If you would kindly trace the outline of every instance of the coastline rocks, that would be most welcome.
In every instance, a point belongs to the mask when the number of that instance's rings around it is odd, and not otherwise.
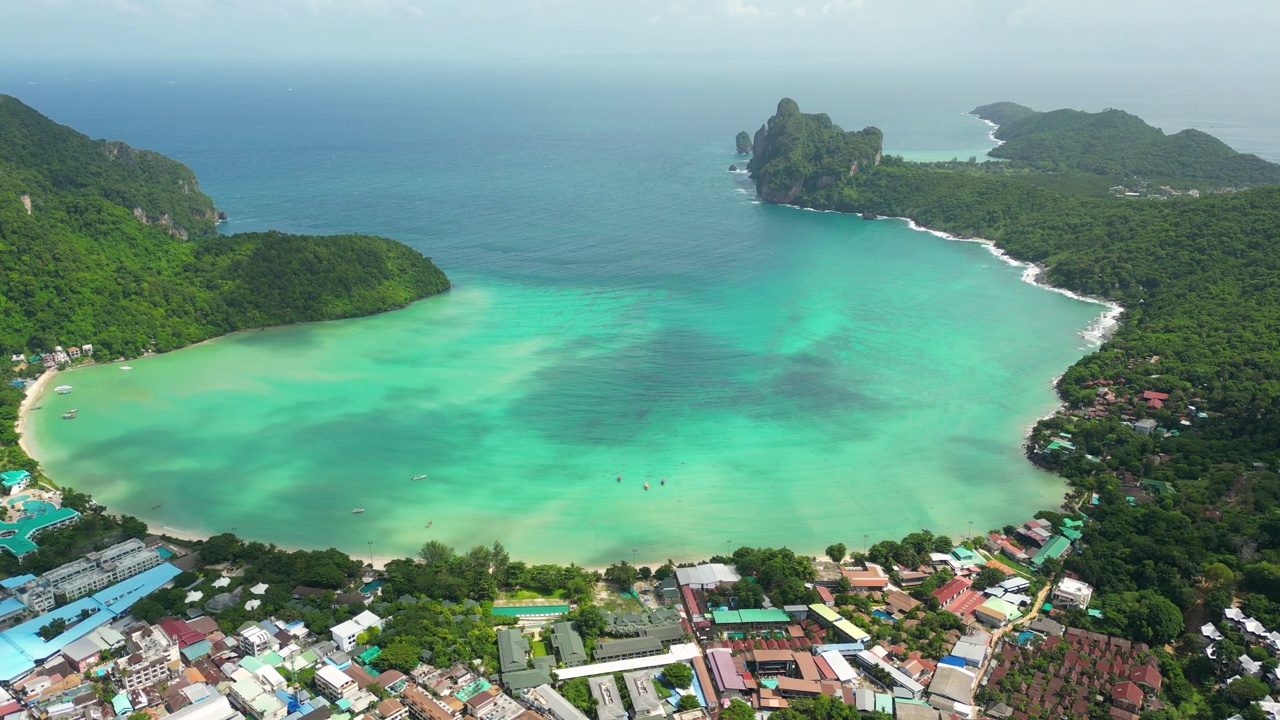
[[[736,152],[739,154],[749,154],[752,150],[752,137],[747,131],[743,130],[738,133],[735,139],[736,147]]]
[[[867,220],[874,220],[879,219],[879,216],[875,213],[867,211],[869,212],[862,212],[860,215],[862,219]]]
[[[738,172],[739,170],[738,166],[735,164],[731,164],[728,169],[729,172]]]

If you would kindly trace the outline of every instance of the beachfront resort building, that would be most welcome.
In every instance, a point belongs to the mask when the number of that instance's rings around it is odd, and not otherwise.
[[[0,473],[0,482],[6,495],[12,494],[20,491],[27,487],[32,478],[30,472],[23,470],[10,470]]]
[[[51,570],[40,577],[38,583],[69,600],[74,600],[160,565],[164,561],[156,548],[147,546],[139,539],[130,539],[97,552],[93,552],[80,559]]]
[[[16,498],[11,500],[8,512],[18,512],[17,518],[10,522],[0,516],[0,548],[20,558],[39,549],[33,538],[47,530],[63,527],[77,522],[80,518],[80,514],[71,508],[61,507],[42,500]]]

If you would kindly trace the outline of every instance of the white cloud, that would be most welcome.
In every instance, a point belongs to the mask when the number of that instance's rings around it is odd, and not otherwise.
[[[757,16],[762,14],[762,9],[754,5],[747,4],[742,0],[725,0],[724,4],[726,12],[731,16],[737,17],[750,16]]]
[[[792,9],[792,14],[799,17],[803,17],[807,16],[808,12],[808,8],[801,6],[797,6]]]

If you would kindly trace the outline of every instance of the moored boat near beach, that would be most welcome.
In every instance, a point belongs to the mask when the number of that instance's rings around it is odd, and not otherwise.
[[[354,514],[357,514],[364,513],[366,509],[362,508],[356,508],[351,511],[353,515]]]
[[[421,475],[416,475],[411,478],[411,480],[415,481],[427,478],[427,474],[419,474]]]
[[[70,394],[73,390],[73,386],[67,385],[60,385],[55,388],[55,393],[62,395]]]

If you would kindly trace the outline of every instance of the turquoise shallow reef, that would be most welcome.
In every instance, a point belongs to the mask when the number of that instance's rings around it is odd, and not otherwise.
[[[1055,409],[1051,379],[1091,347],[1085,331],[1103,308],[1035,287],[978,244],[945,241],[895,220],[869,220],[757,204],[746,176],[729,172],[735,132],[770,115],[778,96],[727,91],[716,101],[698,86],[491,74],[468,79],[323,77],[312,73],[288,77],[230,76],[183,84],[148,75],[29,91],[24,99],[61,122],[171,154],[192,166],[235,230],[362,231],[395,237],[424,251],[452,276],[455,291],[373,318],[242,333],[174,353],[65,373],[73,394],[46,396],[29,435],[48,474],[154,526],[206,533],[226,531],[287,546],[328,547],[383,556],[408,554],[429,538],[464,547],[500,539],[521,559],[586,562],[705,557],[732,544],[783,545],[806,551],[906,534],[923,526],[957,535],[1019,520],[1060,502],[1064,486],[1022,458],[1021,438],[1035,419]],[[986,98],[939,97],[906,113],[886,98],[873,105],[835,102],[836,120],[855,128],[883,114],[889,150],[922,157],[969,157],[991,146],[984,123],[958,112]]]

